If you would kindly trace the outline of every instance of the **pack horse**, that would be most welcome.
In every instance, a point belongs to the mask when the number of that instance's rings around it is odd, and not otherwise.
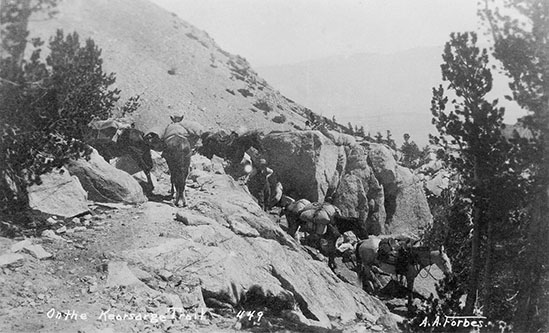
[[[369,236],[368,238],[358,242],[356,246],[357,272],[359,280],[361,281],[364,289],[375,290],[375,286],[381,286],[374,274],[374,267],[390,275],[402,275],[406,277],[408,293],[408,307],[411,307],[412,301],[414,281],[418,274],[425,268],[434,264],[444,273],[452,273],[452,266],[443,246],[436,250],[431,249],[425,246],[413,246],[409,245],[404,248],[406,254],[403,261],[398,257],[403,253],[396,249],[394,253],[386,253],[383,256],[380,251],[380,245],[383,241],[381,237]],[[396,258],[390,261],[391,257]]]

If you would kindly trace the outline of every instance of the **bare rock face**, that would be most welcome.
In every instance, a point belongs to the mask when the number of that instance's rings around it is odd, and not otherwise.
[[[31,208],[50,214],[65,217],[70,217],[84,213],[88,211],[87,198],[87,194],[77,177],[71,176],[68,170],[63,167],[41,176],[42,184],[29,187],[29,203]]]
[[[285,194],[297,199],[304,198],[313,201],[331,201],[341,210],[343,215],[358,218],[365,224],[370,234],[402,233],[417,234],[433,221],[420,180],[408,169],[398,165],[391,149],[381,144],[370,143],[364,146],[352,143],[352,140],[338,140],[338,145],[318,131],[303,131],[301,132],[283,132],[271,133],[264,138],[263,144],[267,153],[269,166],[273,168],[284,187]]]
[[[390,148],[382,144],[370,144],[368,154],[372,167],[373,171],[380,183],[384,188],[386,195],[394,195],[397,190],[397,182],[396,180],[397,176],[396,172],[397,164]]]
[[[384,225],[386,217],[384,205],[384,194],[383,187],[380,185],[367,161],[367,152],[364,147],[356,145],[351,148],[348,154],[345,172],[340,182],[334,199],[334,203],[342,212],[343,216],[357,217],[361,219],[366,226],[369,233],[377,235],[384,232]]]
[[[252,197],[228,176],[209,173],[209,178],[199,190],[189,189],[190,205],[180,210],[152,202],[144,205],[148,215],[143,217],[146,222],[149,215],[158,221],[175,213],[177,219],[183,221],[197,220],[199,215],[209,223],[181,223],[176,238],[163,238],[154,243],[149,243],[146,248],[138,247],[124,251],[121,255],[123,259],[149,271],[165,270],[176,273],[181,281],[196,281],[200,286],[205,304],[212,307],[238,307],[257,303],[275,313],[295,312],[310,327],[319,327],[330,329],[345,323],[353,323],[364,318],[371,318],[371,324],[389,313],[388,309],[378,300],[354,286],[339,279],[323,261],[315,260],[279,227],[255,202]],[[395,331],[397,326],[390,322],[385,328]]]
[[[339,176],[337,172],[338,160],[344,148],[336,146],[333,142],[317,131],[296,131],[294,132],[274,132],[267,135],[262,142],[266,151],[268,166],[275,171],[283,186],[287,195],[296,199],[305,198],[311,201],[323,201],[330,190],[336,187]]]
[[[393,202],[389,202],[387,206],[391,207],[395,211],[388,211],[388,216],[386,224],[387,234],[407,234],[416,236],[431,224],[433,220],[423,187],[423,182],[406,167],[397,166],[396,173],[397,190],[394,196],[386,197],[387,200],[394,200]]]
[[[112,202],[141,203],[147,201],[142,189],[138,182],[129,174],[123,171],[117,169],[108,163],[94,149],[88,162],[84,159],[72,160],[66,164],[70,173],[77,176],[84,189],[88,192],[88,199],[101,202]]]
[[[385,191],[385,206],[387,217],[385,223],[385,233],[392,234],[407,234],[416,235],[423,229],[432,223],[432,217],[423,188],[422,183],[419,178],[408,169],[397,164],[390,149],[384,145],[378,144],[371,144],[368,156],[371,162],[373,171]]]

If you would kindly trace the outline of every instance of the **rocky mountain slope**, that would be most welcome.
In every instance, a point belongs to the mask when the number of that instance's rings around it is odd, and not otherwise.
[[[304,125],[304,108],[282,96],[255,72],[244,58],[224,52],[207,33],[200,30],[161,8],[145,0],[63,0],[57,7],[58,12],[51,20],[36,14],[29,26],[30,36],[47,40],[60,28],[66,33],[77,31],[82,40],[92,38],[101,49],[105,72],[115,72],[117,79],[116,86],[122,90],[122,100],[140,94],[142,105],[137,112],[136,126],[145,132],[165,126],[169,121],[169,115],[185,115],[188,120],[198,121],[208,128],[219,128],[238,129],[242,127],[270,130],[285,130]]]
[[[382,302],[342,279],[329,269],[322,255],[302,247],[282,230],[276,217],[263,211],[243,187],[221,171],[218,163],[195,155],[187,192],[189,199],[188,207],[179,209],[162,200],[152,201],[139,205],[92,203],[77,217],[48,217],[40,237],[15,240],[0,238],[1,295],[0,331],[70,332],[78,330],[88,332],[174,331],[209,332],[228,332],[237,329],[255,329],[259,331],[276,331],[286,329],[297,332],[310,331],[320,332],[337,331],[356,332],[370,329],[378,331],[396,331],[398,317],[391,314]],[[160,159],[156,173],[159,179],[155,192],[166,193],[170,187]],[[238,315],[240,311],[255,311],[251,317]],[[100,157],[95,154],[89,164],[93,166]],[[37,217],[37,222],[49,215]],[[148,318],[135,319],[140,314]]]

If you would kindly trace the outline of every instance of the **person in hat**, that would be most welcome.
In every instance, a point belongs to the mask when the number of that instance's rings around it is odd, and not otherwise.
[[[268,206],[271,195],[271,190],[269,181],[269,177],[273,174],[273,170],[267,166],[267,162],[263,157],[257,162],[257,167],[253,169],[250,175],[250,180],[254,179],[257,185],[251,194],[258,199],[258,203],[265,211],[269,208]]]

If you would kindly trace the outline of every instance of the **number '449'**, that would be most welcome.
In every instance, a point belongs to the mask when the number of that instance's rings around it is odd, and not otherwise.
[[[262,310],[256,313],[255,309],[254,311],[246,311],[240,310],[242,311],[239,311],[236,317],[240,320],[246,317],[247,317],[249,321],[254,321],[254,316],[256,317],[256,321],[259,322],[261,319],[263,315],[263,314]]]

